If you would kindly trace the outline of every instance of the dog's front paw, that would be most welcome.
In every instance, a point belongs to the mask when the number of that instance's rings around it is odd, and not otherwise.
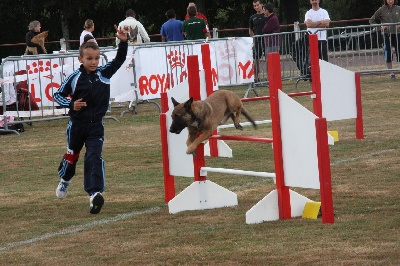
[[[186,153],[189,154],[194,154],[196,150],[196,149],[197,148],[192,145],[190,145],[187,149]]]
[[[240,124],[236,124],[238,125],[235,125],[235,128],[239,130],[243,130],[243,128]]]

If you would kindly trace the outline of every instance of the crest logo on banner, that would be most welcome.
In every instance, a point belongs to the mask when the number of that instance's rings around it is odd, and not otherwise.
[[[172,49],[167,56],[168,63],[169,63],[172,69],[173,69],[179,66],[179,67],[184,68],[186,58],[185,53],[176,50],[172,51]]]
[[[221,45],[217,45],[217,50],[220,56],[223,60],[228,60],[231,58],[236,58],[235,48],[234,47],[232,42],[228,42]]]
[[[59,59],[45,60],[29,60],[25,62],[29,64],[27,64],[26,69],[28,75],[27,77],[29,86],[29,90],[33,99],[34,99],[36,103],[42,106],[50,106],[54,105],[52,96],[55,90],[59,88],[61,83],[61,79],[60,75],[57,75],[61,70],[58,60]],[[65,77],[65,72],[61,74]]]
[[[38,74],[39,72],[43,74],[43,72],[49,72],[51,69],[53,72],[60,66],[56,63],[55,62],[52,66],[50,60],[40,60],[38,61],[34,61],[30,66],[28,63],[27,67],[27,71],[28,75]],[[47,75],[42,76],[49,79],[52,79],[54,76],[51,74]],[[32,78],[33,81],[36,78]]]
[[[51,62],[49,61],[40,60],[37,62],[32,62],[32,64],[27,66],[28,75],[29,74],[34,74],[40,72],[50,71],[51,66]],[[56,62],[52,67],[54,69],[58,67],[59,66]]]

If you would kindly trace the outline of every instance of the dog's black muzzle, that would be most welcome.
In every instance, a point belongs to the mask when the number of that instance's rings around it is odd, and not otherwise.
[[[186,124],[183,120],[179,121],[175,119],[172,123],[169,130],[172,133],[178,134],[187,126]]]

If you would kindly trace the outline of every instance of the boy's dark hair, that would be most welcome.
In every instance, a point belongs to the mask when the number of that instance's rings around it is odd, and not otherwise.
[[[85,42],[80,46],[79,51],[79,55],[82,56],[83,56],[83,51],[88,48],[91,48],[95,50],[100,50],[98,45],[94,42]]]
[[[187,12],[189,17],[195,17],[197,12],[197,11],[196,7],[192,6],[191,6],[187,8]]]
[[[268,10],[270,12],[268,13],[273,13],[273,11],[274,5],[271,3],[269,2],[263,5],[264,10]]]
[[[166,13],[166,17],[169,19],[177,17],[176,16],[176,14],[174,10],[173,9],[169,9]]]
[[[134,10],[130,9],[129,8],[126,12],[126,17],[135,17],[136,14],[135,14]]]
[[[253,0],[253,3],[260,2],[258,3],[263,4],[263,1],[261,0]]]

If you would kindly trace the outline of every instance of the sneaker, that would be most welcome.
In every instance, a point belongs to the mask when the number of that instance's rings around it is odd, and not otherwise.
[[[56,189],[56,197],[60,199],[62,199],[66,197],[67,195],[67,189],[71,181],[66,181],[62,179],[61,179]]]
[[[393,80],[397,79],[396,78],[395,74],[393,73],[390,74],[390,79]]]
[[[96,192],[90,196],[90,213],[93,214],[98,214],[101,210],[102,207],[104,203],[104,199],[101,193],[100,192]]]

